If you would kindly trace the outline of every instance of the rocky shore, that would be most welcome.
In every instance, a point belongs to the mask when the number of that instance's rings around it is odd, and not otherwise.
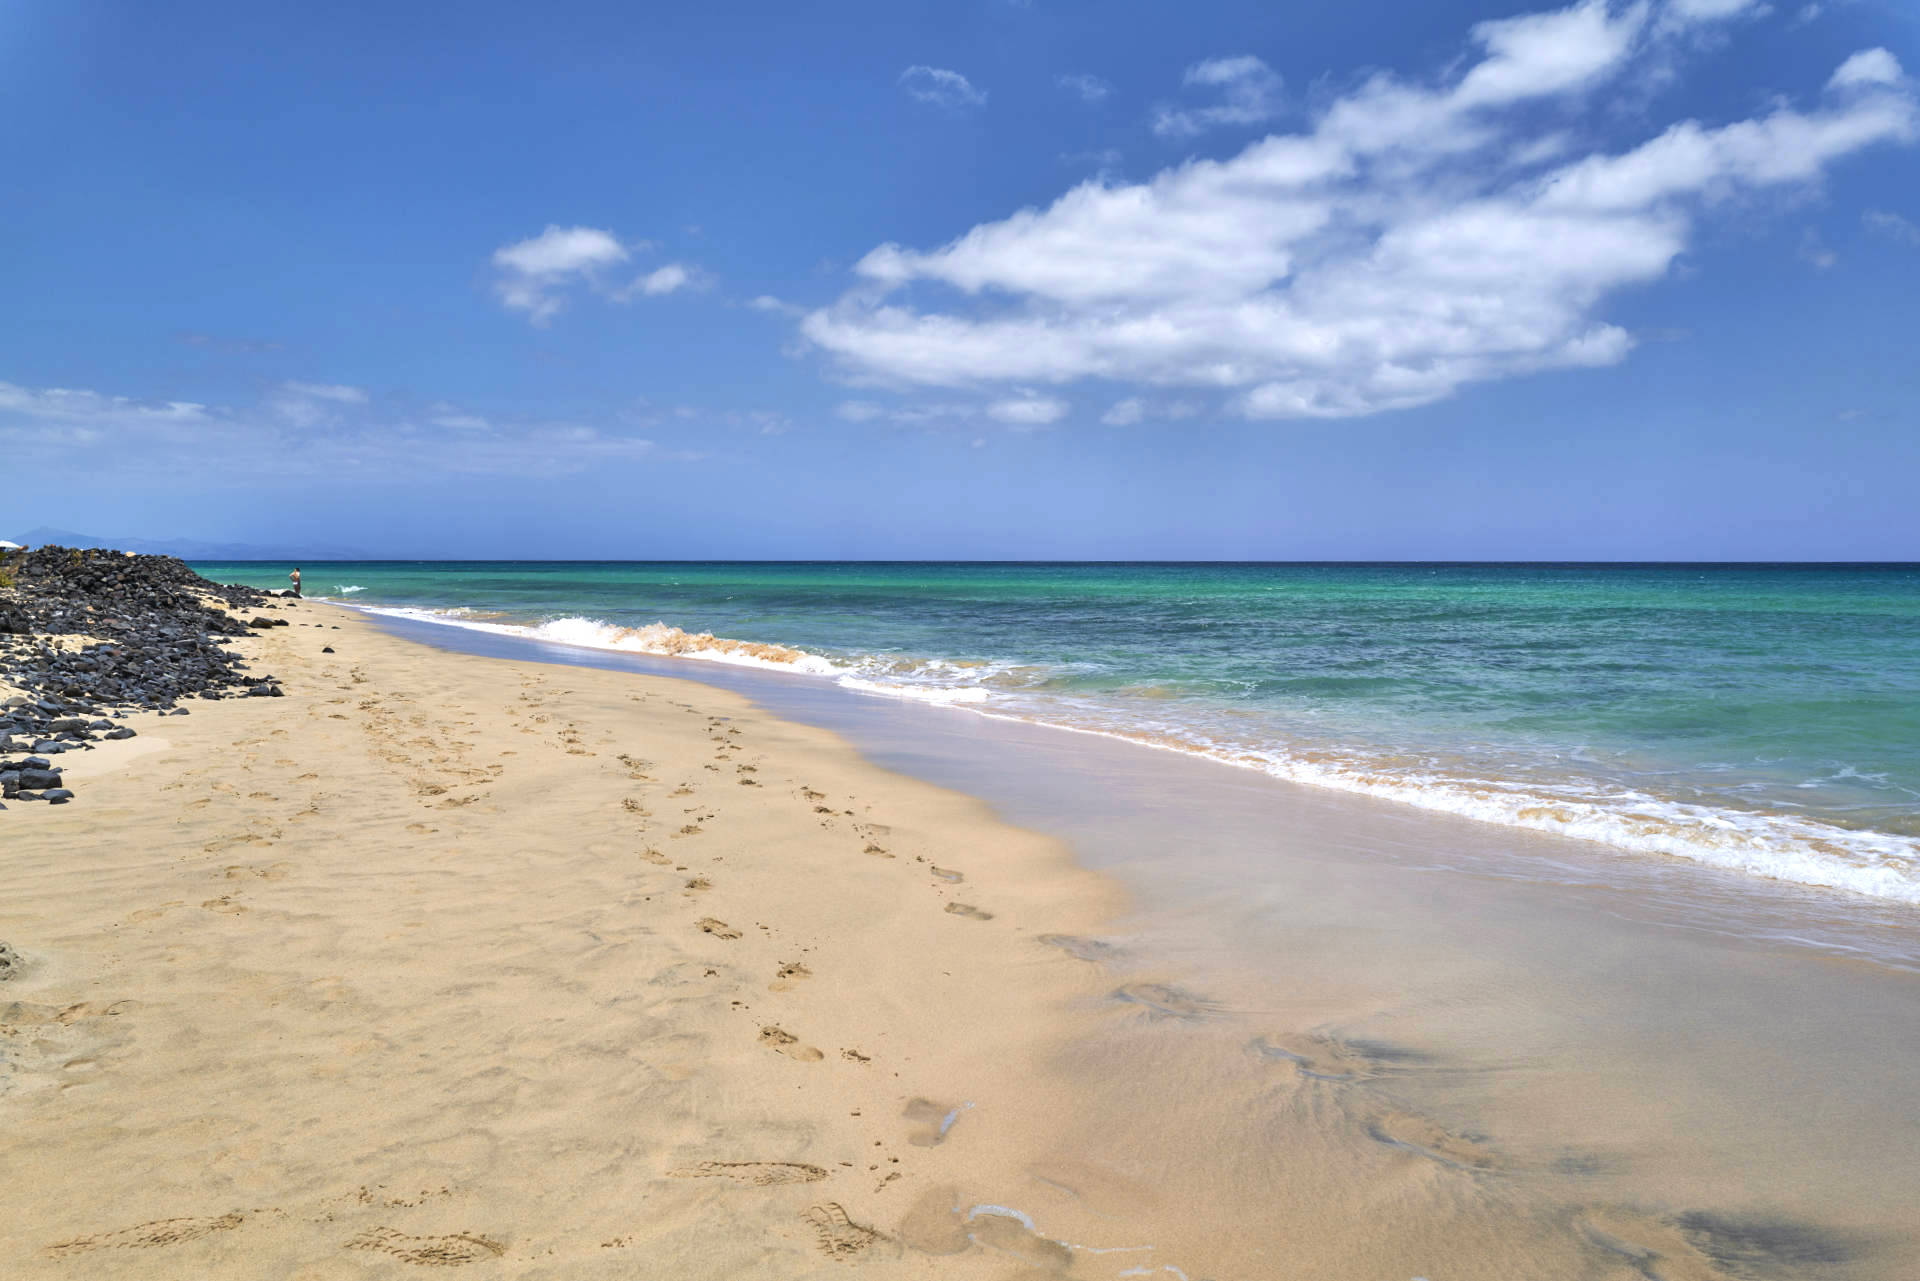
[[[45,546],[0,557],[0,810],[11,800],[44,800],[58,804],[72,799],[74,782],[57,757],[91,749],[95,741],[134,738],[136,730],[123,722],[135,712],[187,715],[182,699],[280,695],[277,679],[248,672],[245,657],[229,646],[255,629],[287,624],[256,611],[280,609],[270,593],[207,581],[174,557]]]

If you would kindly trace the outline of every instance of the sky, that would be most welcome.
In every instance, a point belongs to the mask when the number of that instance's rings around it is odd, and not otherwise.
[[[1588,0],[1565,7],[1402,0],[1313,5],[975,0],[833,4],[261,5],[17,0],[0,8],[0,157],[0,537],[45,524],[95,535],[361,547],[383,557],[694,559],[1920,559],[1920,7],[1896,0]]]

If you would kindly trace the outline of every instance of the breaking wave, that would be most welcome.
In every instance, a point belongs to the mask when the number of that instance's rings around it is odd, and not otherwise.
[[[662,622],[634,628],[575,616],[530,625],[468,610],[354,606],[367,612],[564,645],[712,662],[827,678],[852,693],[900,699],[1118,739],[1258,771],[1289,782],[1364,795],[1503,826],[1580,839],[1640,854],[1670,856],[1757,876],[1920,905],[1920,839],[1893,833],[1842,827],[1789,813],[1736,810],[1576,778],[1519,783],[1403,757],[1309,744],[1244,741],[1246,728],[1221,732],[1198,703],[1182,705],[1158,688],[1130,690],[1139,706],[1050,690],[1064,670],[1006,663],[917,660],[897,655],[861,654],[831,658],[794,647],[687,632]],[[1168,718],[1176,704],[1192,710],[1186,719]]]

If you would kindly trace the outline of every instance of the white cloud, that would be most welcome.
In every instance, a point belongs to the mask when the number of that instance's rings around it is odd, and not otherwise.
[[[978,89],[963,75],[955,71],[923,65],[915,65],[906,69],[899,78],[899,83],[914,100],[949,109],[956,109],[983,105],[987,99],[986,93]]]
[[[1613,294],[1666,276],[1703,219],[1730,197],[1819,180],[1830,165],[1867,147],[1913,140],[1917,113],[1912,87],[1888,58],[1854,58],[1822,101],[1723,124],[1682,121],[1624,150],[1583,152],[1561,131],[1590,96],[1636,64],[1664,61],[1663,36],[1642,3],[1614,11],[1596,0],[1556,11],[1477,25],[1470,34],[1480,54],[1433,84],[1376,75],[1328,103],[1308,129],[1261,139],[1228,160],[1191,160],[1133,185],[1087,180],[1046,206],[980,225],[931,251],[881,244],[855,266],[860,285],[802,321],[802,334],[857,382],[1000,390],[1102,378],[1135,385],[1210,389],[1249,416],[1348,416],[1431,402],[1473,382],[1624,360],[1634,340],[1601,312]]]
[[[1083,73],[1059,75],[1056,79],[1056,83],[1059,87],[1075,94],[1084,102],[1091,104],[1099,103],[1108,97],[1112,90],[1111,84],[1098,76]]]
[[[689,269],[678,263],[663,266],[635,281],[634,288],[647,296],[656,296],[668,294],[688,284],[693,279]]]
[[[1030,394],[993,402],[986,407],[986,414],[995,420],[1015,427],[1031,428],[1049,425],[1058,421],[1069,412],[1069,405],[1063,400]]]
[[[700,272],[684,263],[671,263],[640,275],[625,286],[615,286],[606,279],[611,269],[630,260],[633,253],[650,251],[658,247],[647,240],[623,244],[609,232],[595,228],[549,225],[541,235],[497,249],[491,259],[499,274],[494,287],[505,307],[526,312],[535,326],[545,326],[562,307],[567,289],[582,286],[613,301],[624,303],[637,296],[662,296],[701,282]]]
[[[1282,79],[1258,57],[1247,55],[1203,61],[1188,68],[1182,83],[1187,87],[1216,91],[1221,99],[1215,106],[1186,109],[1163,107],[1155,113],[1151,128],[1162,137],[1189,138],[1216,127],[1259,124],[1278,114]]]
[[[1808,24],[1820,17],[1824,10],[1824,6],[1819,3],[1809,3],[1800,9],[1793,21],[1792,25],[1799,26]]]
[[[84,432],[130,427],[137,428],[202,423],[208,418],[205,404],[184,401],[144,402],[125,397],[102,395],[93,391],[59,388],[31,389],[0,381],[0,423],[9,420],[68,426]]]
[[[747,305],[754,310],[779,314],[798,316],[805,314],[805,308],[784,301],[772,295],[760,295],[750,300]]]
[[[541,235],[497,249],[492,258],[496,266],[522,276],[553,277],[579,273],[626,260],[629,252],[607,231],[584,227],[564,228],[550,224]]]
[[[1767,11],[1768,6],[1758,0],[1669,0],[1668,11],[1673,19],[1686,23],[1703,23],[1723,20],[1740,15],[1759,16]]]
[[[500,274],[495,286],[502,303],[510,309],[525,311],[534,324],[543,327],[562,306],[559,290],[579,280],[592,280],[604,269],[627,260],[630,252],[608,231],[586,227],[565,228],[550,224],[540,235],[496,249],[491,259]]]
[[[1920,247],[1920,225],[1896,213],[1877,209],[1869,209],[1862,214],[1863,224],[1869,229],[1888,236],[1897,241],[1911,246]]]
[[[78,457],[89,474],[235,476],[335,475],[343,468],[380,468],[395,476],[417,477],[437,473],[480,473],[513,476],[561,476],[614,462],[687,457],[658,451],[652,440],[584,425],[539,422],[499,423],[437,401],[419,417],[378,407],[357,387],[289,381],[270,389],[255,405],[218,407],[188,402],[151,403],[84,390],[27,388],[0,381],[0,451],[22,459],[43,452],[72,467]]]
[[[1840,90],[1897,84],[1904,78],[1900,62],[1885,48],[1875,48],[1854,53],[1835,71],[1828,83],[1829,89]]]

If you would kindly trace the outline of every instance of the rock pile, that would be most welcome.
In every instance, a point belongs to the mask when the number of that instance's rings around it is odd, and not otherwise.
[[[176,558],[49,546],[0,558],[0,682],[23,692],[0,701],[0,799],[43,799],[61,804],[73,794],[51,757],[89,749],[95,740],[133,738],[134,729],[114,723],[136,710],[187,712],[175,705],[184,697],[273,696],[281,692],[276,679],[245,673],[243,660],[222,646],[253,628],[286,624],[257,615],[250,624],[208,602],[217,601],[233,609],[278,609],[267,592],[206,581]],[[93,643],[57,648],[49,637],[89,637]]]

